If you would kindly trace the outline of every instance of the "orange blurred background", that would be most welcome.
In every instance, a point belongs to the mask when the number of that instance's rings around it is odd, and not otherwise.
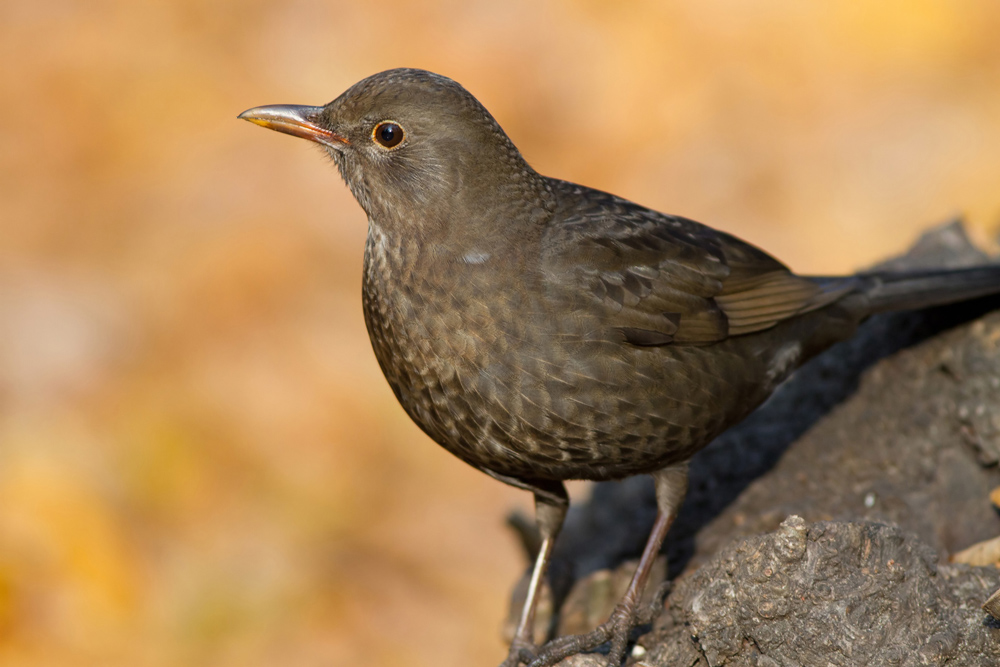
[[[170,0],[0,2],[0,531],[0,663],[7,665],[445,665],[491,665],[504,655],[499,631],[509,588],[525,564],[502,519],[512,507],[530,508],[528,497],[462,465],[427,440],[397,407],[369,349],[359,304],[365,216],[315,147],[235,120],[240,110],[267,103],[323,104],[362,77],[395,66],[420,66],[457,78],[486,104],[539,171],[609,190],[662,210],[686,215],[748,238],[803,272],[847,272],[904,249],[924,228],[964,212],[981,244],[994,236],[1000,212],[1000,2],[955,0],[702,2],[290,2]]]

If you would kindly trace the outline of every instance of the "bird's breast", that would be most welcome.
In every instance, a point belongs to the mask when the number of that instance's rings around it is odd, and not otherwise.
[[[594,355],[577,354],[563,325],[570,319],[551,309],[535,272],[524,260],[516,266],[502,247],[488,244],[444,248],[385,233],[372,224],[366,248],[363,295],[366,322],[375,354],[396,397],[413,420],[439,444],[474,466],[502,475],[521,478],[567,477],[568,468],[601,455],[595,444],[608,429],[598,423],[620,408],[614,398],[603,398],[597,386],[605,383],[593,365]]]
[[[366,248],[363,287],[364,313],[372,346],[385,376],[400,403],[415,422],[437,442],[475,466],[483,468],[491,449],[501,456],[514,428],[510,421],[527,377],[521,372],[524,341],[533,334],[517,316],[522,306],[516,293],[496,275],[494,249],[485,246],[450,249],[387,233],[371,224]]]

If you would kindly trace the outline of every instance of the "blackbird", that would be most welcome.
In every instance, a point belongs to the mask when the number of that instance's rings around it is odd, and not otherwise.
[[[490,476],[534,493],[536,518],[542,540],[522,614],[505,665],[542,667],[609,642],[608,665],[620,665],[651,565],[687,491],[687,460],[720,433],[747,416],[802,362],[853,333],[860,321],[878,311],[921,308],[1000,292],[1000,267],[901,273],[866,273],[845,277],[800,277],[763,251],[728,234],[678,216],[663,214],[602,191],[541,175],[531,168],[489,112],[463,87],[448,78],[418,69],[394,69],[365,78],[325,106],[272,105],[250,109],[238,117],[268,128],[317,142],[325,148],[368,217],[362,296],[366,324],[377,360],[398,401],[419,427],[444,448]],[[655,480],[658,515],[630,587],[607,621],[589,634],[556,638],[536,648],[531,635],[539,585],[568,507],[564,479],[607,480],[647,473]]]

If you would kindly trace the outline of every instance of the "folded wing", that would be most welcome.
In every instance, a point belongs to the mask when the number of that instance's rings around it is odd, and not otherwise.
[[[625,342],[643,347],[675,344],[704,345],[770,328],[789,318],[828,305],[855,287],[854,279],[814,279],[795,275],[776,259],[737,238],[683,218],[664,215],[606,193],[558,181],[557,190],[572,191],[575,196],[560,199],[573,202],[574,210],[564,212],[559,228],[550,229],[549,255],[543,264],[548,272],[572,272],[574,280],[551,280],[551,285],[575,285],[579,293],[565,296],[592,312],[596,304],[603,325],[618,331]]]

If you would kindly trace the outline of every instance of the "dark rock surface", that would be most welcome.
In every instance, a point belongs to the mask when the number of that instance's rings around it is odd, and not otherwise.
[[[652,667],[736,665],[767,667],[810,665],[853,666],[857,665],[912,666],[920,665],[983,666],[1000,664],[1000,627],[979,608],[990,592],[1000,584],[1000,570],[938,564],[935,552],[913,535],[886,524],[862,522],[809,524],[795,515],[784,521],[776,532],[732,544],[696,572],[680,581],[654,631],[639,640],[648,648],[640,663]]]
[[[1000,311],[942,335],[880,363],[865,375],[856,393],[792,446],[772,470],[749,486],[722,514],[698,534],[696,555],[688,567],[696,566],[735,538],[773,530],[787,515],[798,514],[808,521],[861,519],[896,524],[914,533],[943,558],[980,541],[1000,535],[1000,517],[989,502],[989,492],[1000,483],[1000,472],[993,456],[1000,419]]]

